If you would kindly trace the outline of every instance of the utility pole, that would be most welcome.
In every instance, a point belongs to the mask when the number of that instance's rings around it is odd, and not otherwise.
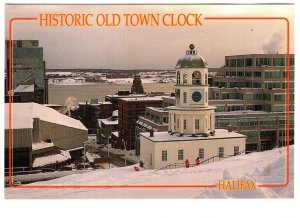
[[[108,157],[109,167],[110,169],[110,162],[109,149],[108,144],[109,146],[109,140],[111,137],[111,133],[108,137],[107,143],[106,148],[107,146],[107,153]]]

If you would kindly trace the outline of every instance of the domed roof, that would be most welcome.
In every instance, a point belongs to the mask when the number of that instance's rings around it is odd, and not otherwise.
[[[193,50],[195,45],[191,44],[190,47],[191,50],[187,50],[186,55],[185,55],[181,58],[178,61],[175,68],[177,69],[180,68],[207,68],[208,66],[204,58],[198,55],[196,50]]]

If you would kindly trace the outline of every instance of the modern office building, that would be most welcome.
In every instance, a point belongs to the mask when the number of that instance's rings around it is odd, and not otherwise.
[[[29,99],[27,98],[27,102],[36,102],[41,104],[48,103],[48,81],[45,77],[45,62],[43,59],[43,47],[39,46],[39,40],[13,40],[12,43],[12,79],[12,90],[9,90],[9,83],[10,79],[9,75],[10,63],[10,55],[9,51],[10,45],[10,41],[6,39],[6,63],[7,61],[6,70],[6,74],[5,95],[8,95],[8,91],[12,91],[20,89],[18,86],[27,85],[33,85],[34,89],[34,97]],[[18,92],[13,94],[18,95]]]
[[[261,110],[271,112],[275,112],[294,111],[294,55],[292,54],[288,57],[284,54],[251,54],[249,55],[243,55],[225,56],[225,66],[220,69],[219,74],[213,78],[213,85],[210,89],[209,98],[216,101],[211,103],[218,106],[218,111],[247,110]],[[286,104],[287,94],[289,94],[289,105]],[[290,70],[288,73],[288,62],[289,61]]]

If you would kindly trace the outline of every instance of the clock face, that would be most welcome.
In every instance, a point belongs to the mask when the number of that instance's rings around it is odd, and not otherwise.
[[[195,102],[200,102],[202,98],[202,94],[198,91],[194,91],[196,92],[193,92],[192,96],[192,100]]]

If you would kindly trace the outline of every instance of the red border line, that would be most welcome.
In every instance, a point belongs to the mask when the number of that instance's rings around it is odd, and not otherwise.
[[[12,140],[13,142],[12,135],[12,101],[13,103],[12,94],[12,47],[12,30],[13,22],[16,21],[28,21],[37,20],[37,18],[11,18],[9,24],[9,71],[8,90],[9,90],[8,97],[8,108],[9,112],[8,121],[8,148],[9,158],[8,156],[9,164],[9,186],[11,187],[15,187],[12,181]]]
[[[206,17],[205,20],[213,20],[211,21],[218,20],[281,20],[286,21],[287,27],[287,44],[286,51],[287,49],[286,56],[287,63],[286,67],[287,75],[286,90],[287,88],[286,97],[286,149],[286,160],[285,181],[284,183],[272,184],[259,184],[258,187],[276,188],[285,187],[289,184],[290,178],[290,143],[289,145],[290,137],[290,132],[289,134],[290,126],[290,30],[289,21],[287,18],[283,17]]]
[[[110,185],[97,185],[93,186],[85,185],[72,185],[68,186],[60,185],[55,185],[51,186],[47,185],[45,186],[14,186],[14,188],[57,188],[216,188],[216,185]]]
[[[74,185],[68,186],[59,185],[55,186],[36,186],[32,185],[24,186],[15,186],[12,182],[12,116],[11,112],[12,106],[12,93],[10,92],[9,95],[9,129],[8,133],[9,155],[9,186],[13,188],[216,188],[216,185],[137,185],[119,186],[115,185],[109,186],[78,186]],[[290,92],[290,88],[289,84],[290,78],[290,66],[289,59],[290,61],[289,52],[289,19],[282,17],[206,17],[205,20],[267,20],[283,20],[287,21],[287,41],[288,39],[287,48],[287,59],[288,63],[287,68],[287,85],[288,95],[286,99],[287,103],[285,107],[289,107],[290,98],[289,94]],[[9,34],[10,44],[9,53],[10,57],[9,64],[9,74],[10,78],[8,87],[10,91],[12,87],[12,27],[14,21],[36,21],[38,18],[12,18],[10,21],[9,30]],[[289,108],[288,108],[287,113],[287,141],[287,152],[286,165],[288,166],[286,172],[286,182],[283,184],[261,184],[257,186],[262,187],[283,187],[288,185],[289,181],[289,119]]]

